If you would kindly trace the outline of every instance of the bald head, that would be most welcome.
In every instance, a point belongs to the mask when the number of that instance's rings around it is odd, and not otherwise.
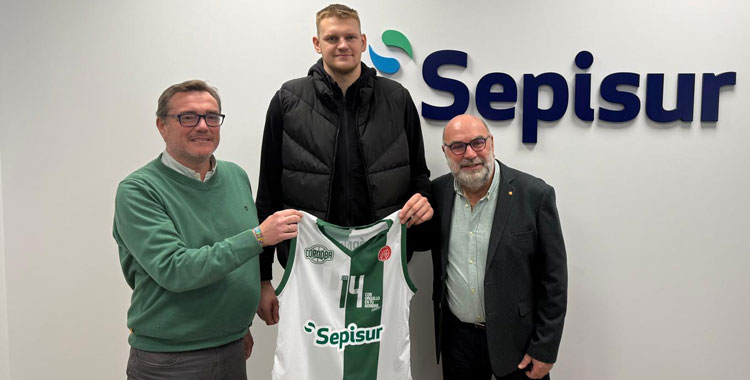
[[[443,143],[449,144],[456,141],[448,138],[463,130],[478,130],[482,136],[490,136],[491,134],[488,127],[483,120],[473,115],[467,114],[462,114],[455,117],[449,121],[443,131]]]

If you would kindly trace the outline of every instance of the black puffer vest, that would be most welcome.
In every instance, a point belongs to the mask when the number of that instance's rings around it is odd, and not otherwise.
[[[330,214],[331,204],[332,183],[338,134],[339,118],[336,101],[327,80],[315,65],[307,76],[287,82],[282,86],[279,95],[283,116],[282,163],[283,169],[281,180],[284,208],[294,208],[303,210],[326,220]],[[374,70],[362,65],[363,72],[359,86],[359,105],[356,111],[356,128],[365,169],[372,214],[378,220],[399,209],[408,198],[410,189],[409,148],[404,123],[407,98],[405,89],[395,81],[375,76]]]

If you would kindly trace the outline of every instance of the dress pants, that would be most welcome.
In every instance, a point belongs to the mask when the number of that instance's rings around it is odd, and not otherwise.
[[[127,369],[127,380],[246,380],[246,369],[243,344],[242,339],[217,347],[185,352],[152,352],[131,348]]]
[[[449,311],[445,309],[443,318],[441,355],[442,359],[443,380],[490,380],[493,375],[490,361],[485,326],[481,325],[462,322]],[[529,380],[525,373],[528,369],[522,369],[500,377],[494,376],[498,380]],[[549,374],[541,379],[550,380]]]

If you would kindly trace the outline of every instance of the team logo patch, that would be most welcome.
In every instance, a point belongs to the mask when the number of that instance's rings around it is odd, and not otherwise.
[[[385,261],[389,259],[391,255],[391,249],[387,244],[385,247],[381,248],[378,255],[378,259],[381,261]]]
[[[332,250],[322,245],[317,244],[304,249],[305,258],[316,264],[322,264],[328,261],[332,261],[334,253]]]

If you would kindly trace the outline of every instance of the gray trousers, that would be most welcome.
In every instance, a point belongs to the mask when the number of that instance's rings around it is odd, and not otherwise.
[[[131,348],[126,372],[129,380],[246,380],[246,369],[243,344],[242,339],[217,347],[185,352],[152,352]]]

